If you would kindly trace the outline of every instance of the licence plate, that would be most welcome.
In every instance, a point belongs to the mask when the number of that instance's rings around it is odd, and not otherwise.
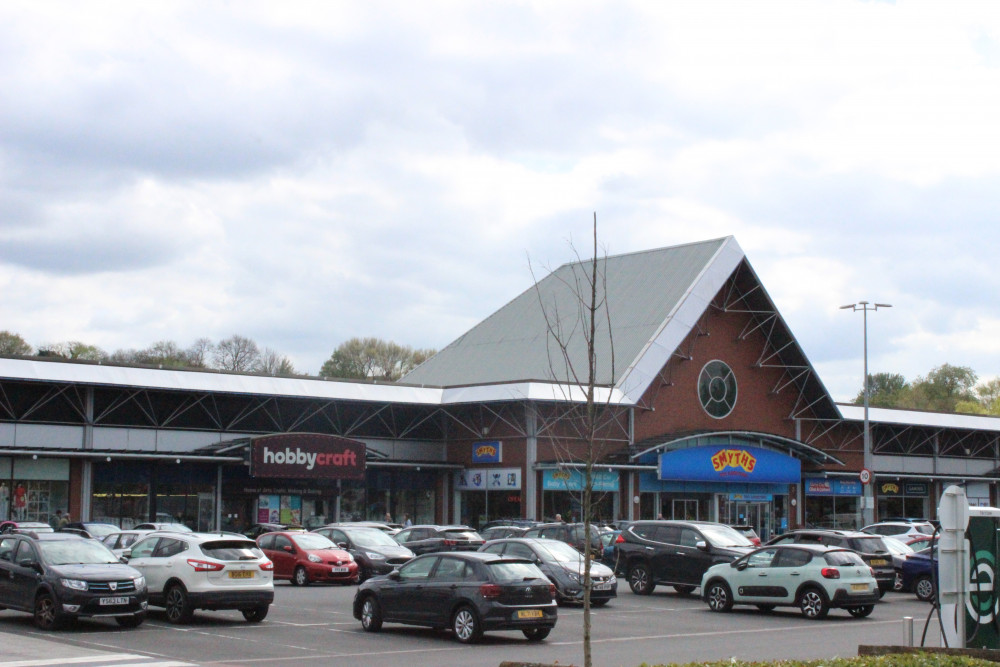
[[[99,600],[99,606],[105,606],[126,605],[130,602],[128,597],[104,597]]]
[[[339,566],[341,567],[332,567],[331,570],[332,573],[345,573],[349,572],[349,568],[347,567]]]
[[[254,576],[254,572],[251,570],[230,570],[228,574],[229,578],[236,579],[252,579]]]
[[[545,615],[543,613],[541,610],[533,609],[531,610],[521,610],[516,613],[516,617],[520,619],[541,618]]]
[[[611,583],[602,583],[593,585],[592,590],[601,591],[611,590]]]
[[[851,590],[854,591],[867,591],[868,589],[868,585],[864,584],[858,584],[854,583],[856,584],[851,584]]]
[[[872,565],[877,566],[884,566],[888,564],[888,561],[884,559],[873,559],[871,562]]]

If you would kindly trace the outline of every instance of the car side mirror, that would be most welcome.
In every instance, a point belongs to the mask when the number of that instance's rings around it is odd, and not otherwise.
[[[749,565],[747,561],[736,561],[732,564],[737,570],[742,571],[748,568]]]
[[[292,546],[288,545],[287,545],[283,547],[283,550],[289,553],[294,553],[294,550]]]
[[[338,542],[336,545],[342,549],[347,549],[350,545],[346,542]]]
[[[40,563],[30,558],[26,558],[18,561],[18,566],[25,568],[29,568],[41,572],[41,568]]]
[[[132,550],[129,548],[123,550],[121,556],[123,560],[123,562],[126,562],[131,558],[132,554]]]
[[[388,574],[388,578],[395,581],[399,581],[401,577],[399,572],[398,570],[394,570]]]
[[[703,541],[698,541],[695,545],[697,549],[708,552],[707,551],[709,550],[707,542]]]

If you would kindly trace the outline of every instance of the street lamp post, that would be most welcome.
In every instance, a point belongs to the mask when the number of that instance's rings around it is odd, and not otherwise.
[[[868,368],[868,351],[867,312],[876,311],[880,308],[892,308],[891,304],[878,303],[872,304],[866,301],[861,301],[857,303],[841,306],[841,309],[850,309],[854,312],[863,311],[864,343],[864,371],[863,394],[864,412],[863,431],[863,466],[872,474],[869,482],[863,485],[863,502],[862,515],[863,525],[869,525],[874,523],[874,499],[873,492],[874,480],[873,458],[870,434],[869,409],[870,393],[870,386]]]

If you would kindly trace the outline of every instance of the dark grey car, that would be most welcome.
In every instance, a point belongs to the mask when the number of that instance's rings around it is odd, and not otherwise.
[[[350,553],[358,563],[360,583],[373,576],[389,573],[414,557],[414,553],[409,549],[400,545],[390,536],[378,528],[351,526],[327,526],[311,531],[322,535]]]
[[[393,536],[398,543],[419,555],[432,552],[451,551],[477,551],[485,541],[472,527],[460,525],[419,525],[406,528]]]

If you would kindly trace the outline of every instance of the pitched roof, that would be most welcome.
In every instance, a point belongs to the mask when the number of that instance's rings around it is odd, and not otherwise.
[[[597,361],[596,377],[598,385],[613,386],[636,401],[744,258],[744,254],[732,236],[701,242],[597,259],[599,298],[607,309],[599,312],[595,340]],[[590,259],[562,265],[403,378],[400,383],[436,386],[476,385],[524,381],[546,381],[575,384],[574,372],[586,379],[587,341],[587,316],[580,299],[589,299]],[[566,342],[564,355],[558,341]]]

